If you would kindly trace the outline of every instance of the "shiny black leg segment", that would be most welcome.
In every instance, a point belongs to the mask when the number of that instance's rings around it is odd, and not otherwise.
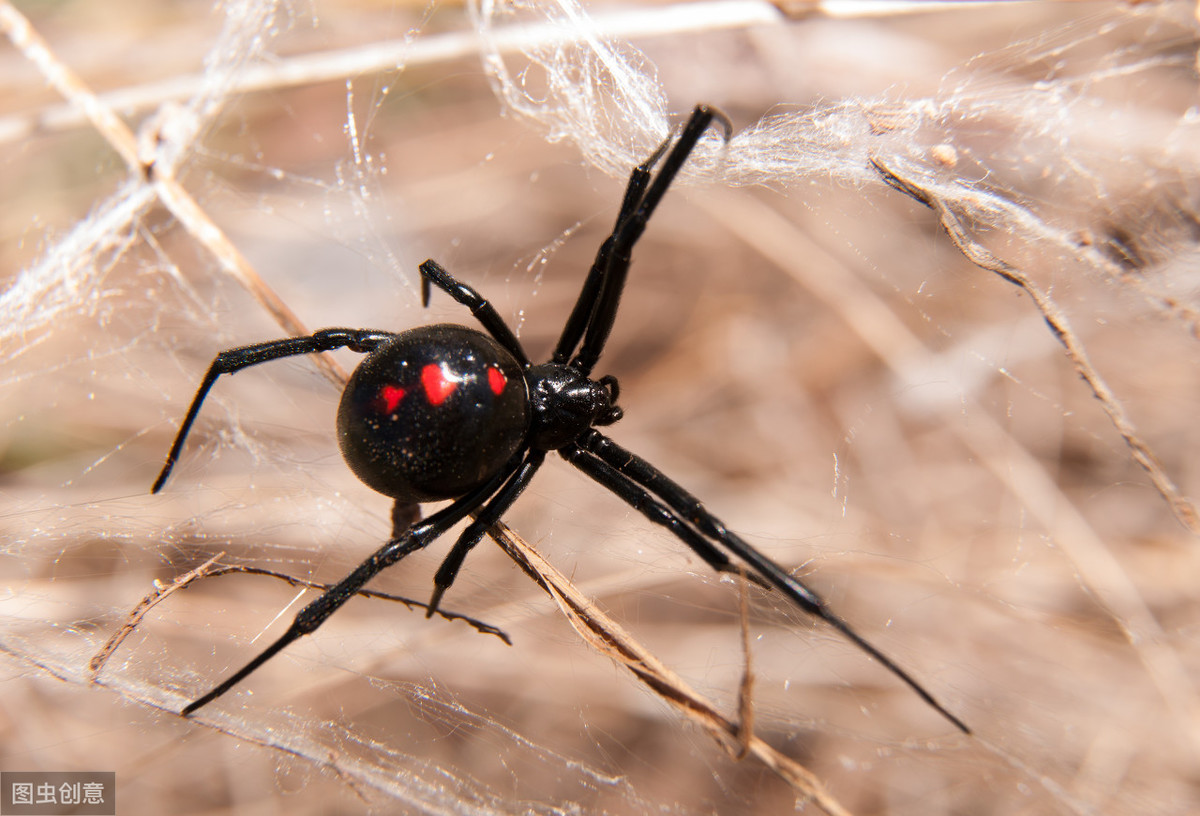
[[[178,458],[191,427],[209,391],[220,375],[234,373],[245,368],[285,357],[322,352],[345,347],[360,353],[370,353],[381,343],[395,336],[392,332],[331,328],[316,332],[310,336],[281,339],[227,350],[218,354],[211,364],[196,393],[169,452],[163,468],[154,483],[151,492],[156,493],[162,488]]]
[[[552,363],[565,364],[578,345],[593,313],[603,276],[608,264],[614,236],[624,222],[633,214],[640,203],[651,178],[651,170],[668,148],[673,137],[668,136],[648,159],[632,171],[613,230],[601,245],[586,278],[580,293],[565,324],[551,359]]]
[[[561,456],[597,483],[614,493],[653,523],[663,526],[679,538],[712,568],[717,571],[734,574],[739,572],[727,556],[687,524],[668,507],[611,465],[602,460],[597,456],[574,445],[558,450]],[[750,578],[768,588],[756,575]]]
[[[695,497],[645,460],[620,446],[595,430],[588,430],[576,441],[578,448],[593,455],[623,476],[657,496],[677,517],[686,521],[690,529],[723,547],[756,572],[760,577],[806,612],[823,620],[880,663],[891,673],[911,688],[917,695],[965,734],[972,733],[963,721],[951,713],[909,674],[851,628],[847,622],[833,612],[820,596],[732,532]],[[596,476],[598,481],[653,521],[655,516],[646,511],[642,491],[608,482]],[[689,536],[681,535],[672,527],[678,537],[711,563],[710,556],[697,549]]]
[[[443,595],[453,583],[467,555],[479,542],[488,529],[499,520],[523,491],[544,460],[546,453],[531,449],[523,463],[488,503],[476,515],[474,520],[462,533],[440,566],[434,578],[434,591],[426,610],[426,617],[430,619],[437,610]]]
[[[678,139],[634,210],[619,222],[608,242],[607,259],[594,299],[582,344],[571,365],[585,375],[589,374],[600,356],[613,325],[629,268],[632,249],[643,232],[649,219],[693,149],[714,120],[721,123],[726,141],[731,137],[732,125],[724,114],[710,106],[698,105],[682,130]]]
[[[513,463],[488,482],[427,519],[413,525],[404,535],[390,540],[342,580],[302,609],[282,636],[240,670],[203,696],[186,706],[181,713],[185,718],[222,695],[295,640],[316,630],[328,618],[380,572],[410,554],[427,546],[451,527],[481,507],[487,500],[513,472],[517,465]]]
[[[419,265],[422,278],[422,305],[428,307],[432,284],[451,296],[455,301],[469,308],[474,316],[491,336],[514,357],[523,368],[531,364],[529,359],[515,335],[488,301],[472,287],[457,280],[443,267],[431,258]]]

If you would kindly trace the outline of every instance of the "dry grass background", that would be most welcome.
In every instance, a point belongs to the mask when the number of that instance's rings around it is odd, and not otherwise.
[[[682,187],[672,192],[639,247],[622,315],[601,368],[620,377],[627,416],[612,435],[677,477],[751,542],[819,587],[836,609],[970,723],[978,736],[966,739],[848,643],[762,592],[750,593],[757,734],[810,769],[855,814],[1187,813],[1196,811],[1200,729],[1195,684],[1200,597],[1195,540],[1150,483],[1026,295],[962,257],[926,209],[884,185],[813,180],[784,190]],[[331,429],[338,391],[306,359],[271,365],[220,383],[166,491],[146,494],[193,389],[216,350],[281,335],[280,327],[161,206],[111,236],[75,287],[35,280],[31,270],[124,184],[129,171],[91,126],[42,120],[32,132],[17,127],[61,102],[22,53],[1,51],[0,262],[6,301],[54,318],[5,328],[0,416],[4,683],[0,703],[0,769],[116,770],[122,813],[415,812],[774,813],[796,808],[797,792],[755,759],[739,760],[578,638],[553,605],[495,546],[478,549],[444,604],[505,628],[514,645],[380,601],[356,601],[193,723],[171,713],[252,655],[275,616],[290,617],[297,590],[252,575],[203,579],[155,607],[92,684],[86,662],[149,589],[224,551],[226,560],[325,581],[338,579],[386,537],[388,502],[357,483],[340,462]],[[466,317],[443,297],[425,314],[416,297],[416,263],[431,255],[491,297],[535,356],[545,355],[614,212],[623,182],[582,165],[578,151],[503,113],[475,56],[388,73],[271,88],[232,96],[184,166],[183,185],[304,323],[392,328]],[[1086,143],[1062,147],[1092,188],[1011,174],[1014,196],[1117,261],[1123,274],[1110,280],[1065,275],[1055,252],[990,234],[990,246],[1042,282],[1184,495],[1196,495],[1196,270],[1195,79],[1195,34],[1160,40],[1165,23],[1138,27],[1145,41],[1100,41],[1096,48],[1158,49],[1167,68],[1132,80]],[[1104,3],[1042,3],[862,20],[809,19],[727,31],[638,38],[679,113],[700,99],[722,106],[742,129],[775,107],[854,97],[931,95],[969,59],[1065,26],[1081,40],[1106,23],[1156,11]],[[734,716],[742,671],[737,589],[562,462],[552,460],[506,520],[673,669]],[[203,3],[20,3],[60,59],[99,92],[200,73],[223,19]],[[285,57],[401,38],[429,14],[419,38],[470,27],[462,8],[320,1],[291,10],[270,49]],[[1065,66],[995,60],[964,69],[1008,105],[1008,89],[1055,78]],[[963,162],[1017,154],[1022,135],[961,122]],[[414,557],[372,585],[423,598],[438,558]],[[346,130],[349,106],[363,146],[357,162]],[[126,113],[136,130],[150,110]]]

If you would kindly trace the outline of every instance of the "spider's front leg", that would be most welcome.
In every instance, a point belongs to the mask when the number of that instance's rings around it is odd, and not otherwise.
[[[964,734],[972,733],[964,721],[949,711],[916,679],[861,635],[845,620],[835,613],[817,593],[731,531],[692,494],[644,459],[625,449],[597,431],[591,430],[581,436],[568,460],[653,522],[667,526],[676,536],[717,569],[724,571],[729,562],[715,547],[722,547],[753,570],[761,580],[780,592],[805,612],[826,622],[879,663]],[[651,500],[647,492],[659,500]]]
[[[615,233],[626,220],[631,217],[641,203],[651,179],[651,170],[658,162],[671,144],[672,136],[668,136],[648,158],[631,172],[613,230],[599,248],[572,310],[565,323],[551,359],[552,363],[562,364],[566,363],[578,344],[591,317],[594,305],[607,268]]]
[[[591,373],[603,350],[614,323],[631,262],[631,253],[656,208],[703,135],[714,122],[721,124],[724,138],[727,143],[732,133],[732,125],[727,116],[716,108],[698,104],[681,131],[678,140],[662,161],[662,165],[634,208],[628,193],[621,212],[631,209],[625,217],[619,219],[612,233],[602,246],[594,270],[604,263],[594,281],[591,272],[568,323],[568,329],[582,331],[582,326],[573,326],[577,313],[587,313],[586,329],[578,352],[571,362],[572,367],[586,375]],[[567,337],[565,331],[556,351],[556,359],[569,345],[573,348],[579,337]],[[661,146],[648,163],[653,163],[662,152]],[[636,170],[629,187],[634,186],[638,176]]]

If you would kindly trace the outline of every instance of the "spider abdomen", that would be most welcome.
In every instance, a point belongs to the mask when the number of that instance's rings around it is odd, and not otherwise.
[[[510,460],[526,436],[530,417],[529,398],[521,367],[511,355],[490,337],[460,325],[440,324],[407,330],[376,348],[355,370],[343,394],[338,413],[338,439],[344,458],[358,478],[374,490],[402,501],[425,502],[459,497],[485,482]]]

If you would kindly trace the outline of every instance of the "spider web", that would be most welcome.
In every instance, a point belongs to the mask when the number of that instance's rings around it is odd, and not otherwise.
[[[1195,560],[1197,169],[1196,21],[1190,4],[992,6],[911,16],[854,17],[869,4],[699,2],[626,9],[561,1],[436,8],[228,2],[206,12],[107,3],[101,20],[40,11],[31,28],[4,2],[6,102],[2,108],[6,280],[0,300],[5,587],[2,621],[10,736],[0,754],[4,769],[114,770],[130,812],[233,809],[281,798],[302,811],[521,812],[770,812],[794,807],[856,813],[1187,813],[1196,809]],[[202,576],[176,592],[168,584],[210,560],[322,582],[338,579],[387,536],[389,507],[348,475],[331,438],[339,374],[356,356],[270,365],[219,384],[166,491],[146,493],[197,379],[217,349],[328,325],[397,328],[468,317],[446,302],[420,310],[415,265],[431,255],[492,298],[536,358],[550,346],[618,202],[624,179],[698,100],[720,105],[736,122],[733,140],[705,139],[639,246],[622,314],[600,368],[620,376],[627,415],[612,435],[678,478],[756,545],[821,589],[836,609],[973,725],[975,738],[961,738],[859,652],[762,592],[749,592],[755,730],[765,747],[739,763],[684,688],[736,723],[743,662],[737,589],[560,462],[551,462],[506,520],[598,604],[565,618],[580,600],[550,599],[494,546],[477,550],[444,605],[503,628],[514,644],[380,600],[358,600],[190,724],[171,714],[248,659],[310,594],[260,575]],[[640,683],[576,634],[605,609],[648,648]],[[424,599],[440,548],[373,583],[380,590]],[[161,598],[133,627],[128,613],[158,580]],[[94,675],[88,663],[124,624],[128,634]]]

